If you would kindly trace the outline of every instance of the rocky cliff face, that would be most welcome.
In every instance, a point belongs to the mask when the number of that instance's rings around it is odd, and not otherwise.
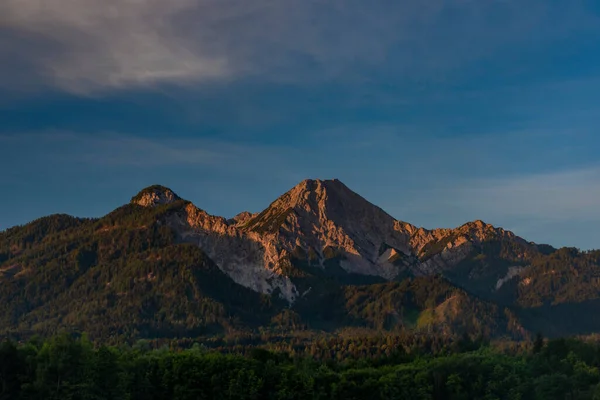
[[[512,233],[501,228],[497,228],[480,220],[467,223],[456,229],[439,229],[421,233],[413,237],[412,243],[415,250],[422,260],[418,268],[421,273],[428,274],[440,272],[452,268],[467,258],[473,251],[486,242],[511,243],[517,250],[516,258],[524,260],[538,251],[536,246],[529,243]]]
[[[286,252],[322,266],[325,260],[335,257],[339,259],[341,268],[350,273],[380,276],[390,280],[396,277],[402,269],[410,266],[410,261],[393,263],[392,257],[408,260],[412,254],[409,242],[410,236],[406,231],[398,229],[398,224],[391,216],[353,192],[338,180],[305,180],[272,203],[267,209],[242,226],[242,230],[250,234],[258,234]]]
[[[512,243],[523,260],[536,251],[536,247],[511,233],[479,221],[468,223],[458,228],[429,230],[396,220],[380,208],[370,203],[337,180],[305,180],[280,197],[259,214],[242,213],[229,220],[209,214],[190,203],[186,203],[179,212],[170,216],[167,222],[180,236],[181,240],[194,243],[201,247],[217,265],[237,283],[262,293],[270,294],[277,293],[290,302],[294,302],[300,294],[293,281],[286,273],[285,266],[296,261],[326,270],[333,260],[346,273],[376,276],[392,281],[402,274],[421,275],[443,273],[454,268],[467,259],[486,242]],[[180,198],[169,189],[155,186],[141,192],[131,201],[145,207],[174,202]],[[492,272],[501,280],[507,273],[507,269]]]
[[[270,239],[253,232],[246,232],[238,227],[236,221],[228,221],[223,218],[213,216],[189,203],[185,209],[171,218],[168,223],[175,228],[183,240],[194,243],[201,247],[217,265],[237,283],[261,293],[272,294],[277,290],[280,296],[292,303],[298,295],[296,288],[289,278],[283,274],[280,261],[288,255]]]

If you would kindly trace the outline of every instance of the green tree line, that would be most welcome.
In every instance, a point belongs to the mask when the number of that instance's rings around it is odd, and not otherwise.
[[[600,399],[600,346],[582,341],[559,339],[546,342],[539,337],[526,351],[508,352],[482,344],[475,350],[466,338],[457,340],[462,345],[435,355],[421,351],[401,352],[401,357],[396,356],[377,360],[351,359],[323,362],[304,356],[296,356],[255,348],[246,355],[221,353],[207,350],[204,346],[196,344],[187,349],[168,348],[150,349],[145,342],[119,347],[94,346],[86,337],[62,334],[46,341],[32,339],[25,343],[4,342],[0,346],[0,400],[39,399],[95,399],[185,400],[200,399],[543,399]]]

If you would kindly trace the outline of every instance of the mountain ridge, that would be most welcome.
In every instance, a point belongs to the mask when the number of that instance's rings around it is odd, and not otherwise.
[[[347,324],[382,329],[437,329],[441,332],[462,332],[521,337],[540,328],[552,333],[600,330],[600,322],[590,318],[586,324],[565,326],[559,322],[566,314],[587,313],[600,297],[600,253],[553,248],[529,242],[511,232],[476,219],[453,229],[427,229],[399,221],[336,180],[305,180],[279,197],[260,213],[245,212],[228,219],[210,214],[178,196],[173,190],[157,184],[141,190],[129,203],[98,219],[83,219],[62,215],[49,216],[0,233],[0,302],[5,313],[1,322],[13,332],[49,332],[71,323],[101,336],[128,337],[193,334],[271,326],[303,326],[307,329],[336,329]],[[142,313],[132,321],[126,321],[125,313]],[[115,307],[115,321],[105,313]],[[75,305],[65,300],[74,298],[83,299]],[[103,329],[93,321],[105,321]]]
[[[281,272],[281,264],[297,259],[324,268],[324,263],[331,258],[338,258],[339,267],[348,273],[378,276],[390,281],[405,273],[416,275],[430,275],[453,267],[465,259],[472,250],[491,236],[517,242],[526,251],[534,251],[534,247],[513,233],[478,220],[466,223],[455,229],[425,229],[396,219],[351,190],[339,180],[306,179],[280,196],[261,212],[254,214],[246,214],[242,224],[236,219],[227,219],[209,214],[189,202],[178,221],[173,220],[184,240],[196,241],[236,282],[263,293],[270,293],[277,288],[288,301],[293,302],[299,293]],[[167,188],[161,197],[176,200]],[[238,257],[241,252],[248,255],[246,262]],[[498,279],[506,277],[507,268]]]
[[[490,235],[502,236],[517,241],[526,248],[528,242],[513,233],[478,220],[468,222],[456,228],[426,229],[396,219],[379,207],[372,204],[337,179],[305,179],[280,196],[261,212],[253,214],[246,212],[229,219],[209,214],[189,201],[181,198],[171,189],[161,185],[152,185],[144,188],[131,198],[130,204],[145,207],[154,207],[180,202],[182,206],[179,214],[167,223],[174,226],[181,240],[198,244],[235,282],[267,295],[277,288],[285,299],[292,303],[299,294],[294,286],[281,272],[282,265],[304,257],[308,263],[323,267],[327,259],[338,258],[339,267],[348,273],[377,276],[390,280],[407,273],[417,276],[434,274],[453,267],[465,259],[472,250]],[[231,248],[240,250],[248,256],[245,260],[238,257],[239,252]],[[506,279],[510,268],[498,280]]]

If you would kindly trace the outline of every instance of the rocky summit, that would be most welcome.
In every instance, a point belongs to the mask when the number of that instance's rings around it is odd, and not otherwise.
[[[165,187],[157,185],[141,190],[130,202],[101,218],[85,219],[56,214],[0,233],[0,304],[5,335],[47,334],[71,326],[101,338],[128,338],[186,336],[235,330],[278,329],[334,330],[350,326],[377,329],[436,330],[446,334],[461,332],[521,338],[540,330],[549,335],[600,332],[600,318],[577,318],[594,310],[600,298],[600,253],[534,244],[501,228],[477,220],[453,229],[427,229],[399,221],[337,180],[306,180],[299,183],[258,213],[243,212],[230,219],[210,214]]]

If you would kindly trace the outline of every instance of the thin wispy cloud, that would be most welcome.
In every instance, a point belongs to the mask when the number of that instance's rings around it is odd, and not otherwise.
[[[440,200],[436,204],[457,215],[476,216],[489,222],[502,226],[529,240],[549,243],[555,246],[573,246],[585,249],[594,249],[600,247],[597,231],[600,220],[600,165],[596,164],[582,168],[561,170],[540,174],[525,174],[518,176],[481,180],[464,179],[455,186],[436,193]],[[455,224],[467,221],[455,221]]]
[[[21,149],[30,148],[29,156],[33,158],[44,158],[47,162],[58,163],[72,163],[98,165],[108,167],[143,167],[150,168],[168,165],[218,165],[223,163],[232,156],[225,147],[218,150],[214,148],[209,149],[203,146],[201,140],[153,140],[121,134],[88,134],[64,132],[47,132],[43,133],[27,133],[15,135],[0,135],[0,143],[4,144],[7,150],[19,148]],[[27,152],[23,151],[24,158],[28,156]]]
[[[600,223],[600,165],[596,163],[580,168],[560,168],[544,173],[509,173],[486,178],[477,178],[465,173],[451,174],[454,169],[450,164],[447,173],[415,170],[422,184],[411,183],[400,185],[390,180],[388,189],[371,189],[375,199],[382,198],[382,207],[397,218],[428,228],[446,227],[452,228],[477,219],[505,228],[526,239],[540,243],[548,243],[555,246],[575,246],[584,249],[600,248],[600,241],[597,234]],[[472,168],[478,168],[475,162]]]
[[[104,0],[5,0],[0,3],[0,57],[6,61],[1,69],[3,85],[17,87],[33,82],[77,93],[83,93],[163,83],[188,84],[202,82],[227,82],[233,79],[250,78],[282,82],[315,81],[340,77],[362,81],[374,74],[405,75],[407,79],[445,79],[445,75],[475,60],[484,58],[495,51],[533,41],[546,43],[575,29],[594,30],[594,19],[584,12],[584,3],[579,1],[561,3],[551,9],[545,1],[537,0],[524,3],[515,0],[482,2],[474,1],[387,2],[294,0],[271,1],[201,0]]]
[[[600,165],[593,165],[586,168],[570,170],[560,170],[550,173],[525,175],[516,177],[468,181],[464,182],[465,186],[456,188],[447,194],[450,202],[461,205],[475,213],[484,214],[496,219],[508,217],[535,218],[552,221],[594,220],[600,222]]]
[[[112,167],[125,166],[151,168],[169,165],[198,165],[219,166],[228,162],[235,155],[226,146],[219,148],[205,146],[202,140],[153,140],[123,135],[110,134],[106,135],[68,135],[63,140],[80,151],[72,153],[78,161]]]
[[[195,170],[205,172],[212,170],[219,173],[233,173],[239,176],[263,175],[281,179],[295,176],[293,170],[305,157],[302,152],[291,146],[266,145],[201,138],[147,138],[120,133],[111,133],[95,134],[53,131],[49,132],[0,135],[0,155],[6,162],[17,153],[19,163],[41,163],[55,167],[76,165],[83,170],[98,168],[127,171],[137,170],[152,173],[162,168],[173,168],[191,171]],[[281,166],[274,170],[273,165]]]

